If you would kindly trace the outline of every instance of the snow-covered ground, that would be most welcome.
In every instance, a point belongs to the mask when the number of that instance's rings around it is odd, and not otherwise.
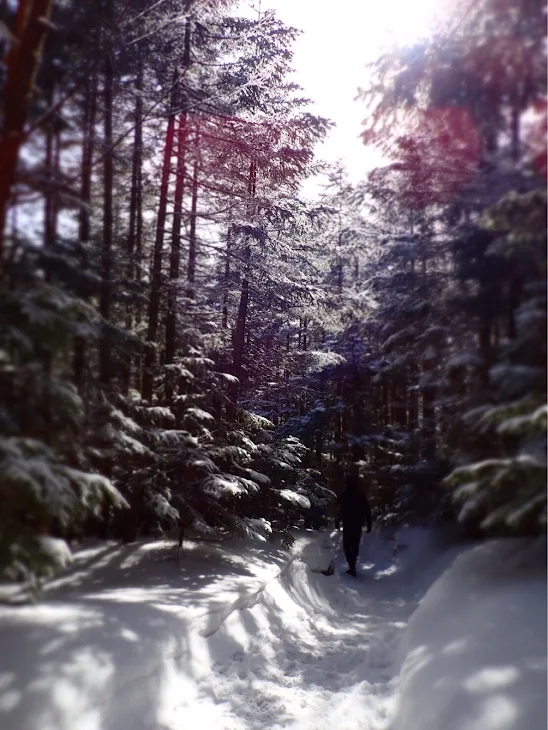
[[[507,539],[490,541],[460,555],[452,567],[432,586],[411,619],[400,650],[404,659],[401,674],[401,695],[392,730],[544,730],[547,725],[546,692],[547,688],[546,647],[546,541]]]
[[[451,607],[473,594],[458,594],[464,556],[430,590],[407,630],[408,620],[431,584],[446,570],[465,546],[449,547],[431,532],[409,528],[393,535],[379,531],[362,538],[361,577],[355,580],[344,574],[338,533],[301,532],[291,552],[271,544],[185,542],[185,555],[179,566],[161,542],[127,546],[103,544],[79,550],[72,569],[48,586],[38,605],[5,606],[0,609],[0,727],[4,730],[277,730],[287,727],[302,730],[379,730],[390,727],[399,730],[454,730],[481,726],[445,722],[421,724],[435,678],[427,670],[440,660],[440,678],[452,676],[448,659],[439,659],[444,632],[454,635],[455,624],[439,622]],[[491,666],[494,655],[486,654],[486,667],[473,666],[474,674],[466,674],[464,661],[455,668],[460,694],[446,694],[447,702],[466,691],[466,679],[472,687],[495,681],[480,670]],[[541,724],[481,724],[485,730],[537,730]],[[514,629],[522,613],[508,614],[502,623],[504,633]],[[325,568],[336,554],[336,574],[326,577],[316,570]],[[505,684],[497,674],[499,694],[512,684],[506,664]],[[520,584],[524,596],[537,579],[530,576]],[[480,690],[471,690],[470,705],[476,707]],[[492,591],[486,588],[481,595],[495,602]],[[501,649],[495,661],[510,660]],[[401,690],[399,675],[403,660]]]

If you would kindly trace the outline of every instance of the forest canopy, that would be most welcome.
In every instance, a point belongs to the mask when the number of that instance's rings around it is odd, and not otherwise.
[[[311,112],[306,93],[291,78],[294,42],[299,33],[270,10],[247,18],[231,0],[103,0],[99,2],[20,0],[1,5],[0,267],[0,573],[36,582],[65,562],[68,542],[86,534],[131,541],[159,530],[192,527],[204,534],[219,530],[263,541],[276,533],[291,545],[291,529],[310,505],[330,509],[350,464],[358,464],[366,479],[375,519],[387,522],[449,520],[485,534],[534,533],[545,528],[546,515],[546,10],[541,0],[456,1],[431,39],[390,49],[366,70],[359,94],[364,111],[363,142],[382,151],[385,163],[353,183],[342,165],[319,160],[316,150],[333,123]],[[303,182],[317,175],[324,184],[314,200],[304,194]]]

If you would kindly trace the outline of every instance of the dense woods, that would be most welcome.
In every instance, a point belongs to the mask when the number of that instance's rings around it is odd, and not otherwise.
[[[458,4],[435,40],[385,53],[363,76],[364,143],[381,147],[388,162],[352,184],[342,166],[322,163],[314,155],[332,122],[309,113],[304,91],[290,81],[293,42],[298,34],[269,11],[247,19],[229,0],[103,0],[96,2],[23,0],[2,4],[2,124],[0,142],[0,569],[16,579],[39,579],[63,560],[62,543],[86,534],[131,541],[160,529],[225,530],[247,537],[281,534],[288,544],[303,507],[330,505],[350,462],[360,462],[378,521],[460,520],[468,530],[504,533],[543,530],[546,512],[546,17],[541,0],[489,0]],[[306,200],[300,183],[321,171],[325,183],[318,199]]]

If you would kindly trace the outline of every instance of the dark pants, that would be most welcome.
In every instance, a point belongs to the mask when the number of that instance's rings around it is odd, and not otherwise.
[[[355,569],[356,565],[356,561],[358,556],[362,530],[362,526],[351,523],[343,523],[343,547],[345,555],[349,568]]]

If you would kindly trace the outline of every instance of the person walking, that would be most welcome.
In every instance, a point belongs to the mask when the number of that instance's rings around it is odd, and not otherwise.
[[[371,510],[369,502],[364,492],[364,484],[360,478],[358,468],[354,466],[346,477],[346,488],[339,498],[339,507],[343,530],[343,547],[348,566],[347,573],[356,578],[356,563],[358,556],[362,530],[365,523],[367,532],[371,532],[372,525]]]

